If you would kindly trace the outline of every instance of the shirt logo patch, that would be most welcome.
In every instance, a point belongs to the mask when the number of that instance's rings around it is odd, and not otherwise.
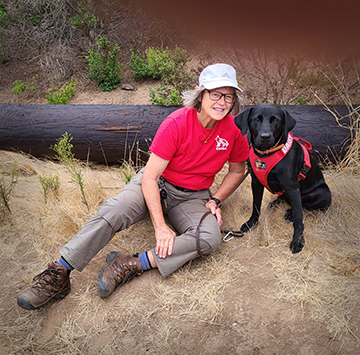
[[[229,146],[229,142],[225,139],[224,138],[220,138],[218,135],[215,139],[215,140],[217,143],[216,150],[227,150],[228,146]]]
[[[266,162],[264,162],[260,160],[256,159],[258,160],[255,160],[255,167],[262,170],[266,170]]]

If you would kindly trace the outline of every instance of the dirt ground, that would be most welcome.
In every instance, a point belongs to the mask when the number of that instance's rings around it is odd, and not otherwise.
[[[95,84],[86,78],[77,76],[79,82],[77,86],[77,91],[74,97],[67,103],[72,104],[103,104],[126,105],[147,105],[151,104],[149,93],[149,87],[152,83],[144,82],[140,83],[133,80],[132,76],[128,73],[124,72],[124,77],[123,84],[130,84],[135,90],[124,90],[119,87],[109,92],[103,92],[98,89]],[[47,104],[45,94],[49,92],[50,87],[45,88],[39,87],[34,94],[25,94],[20,97],[11,92],[16,80],[20,78],[28,78],[21,81],[26,82],[30,82],[33,76],[35,76],[39,73],[39,69],[37,65],[24,63],[14,63],[8,62],[3,64],[0,73],[0,103],[16,103],[39,104]]]
[[[284,234],[276,242],[276,249],[259,242],[259,230],[221,245],[220,250],[207,260],[196,260],[164,280],[156,270],[150,271],[119,289],[109,299],[103,300],[97,296],[96,282],[98,273],[108,252],[119,247],[123,248],[122,240],[130,237],[126,234],[120,234],[102,250],[82,273],[72,272],[72,291],[65,299],[33,312],[24,311],[16,305],[16,296],[32,283],[31,278],[42,270],[40,263],[35,270],[29,269],[29,261],[36,252],[33,245],[29,245],[30,238],[24,243],[9,236],[8,231],[29,235],[41,219],[41,214],[27,217],[28,225],[19,226],[14,224],[15,219],[8,219],[0,226],[2,247],[12,252],[1,253],[0,328],[0,354],[48,354],[52,353],[75,354],[197,354],[332,355],[349,355],[360,354],[359,306],[355,304],[348,320],[349,330],[336,333],[331,326],[332,320],[315,316],[314,304],[305,299],[290,300],[280,296],[283,289],[276,262],[279,253],[284,256],[282,260],[292,265],[305,265],[312,257],[326,265],[326,257],[310,241],[303,252],[292,256],[288,248],[292,228],[281,218],[270,220],[274,228]],[[108,93],[99,92],[92,84],[85,80],[79,83],[78,94],[68,103],[75,104],[127,104],[138,105],[149,104],[148,83],[139,84],[129,80],[123,81],[135,86],[135,91],[126,91],[119,88]],[[185,309],[181,308],[182,301],[199,292],[206,291],[206,284],[220,276],[227,282],[221,285],[212,305],[218,311],[202,318],[191,313],[198,309],[199,304],[184,301]],[[0,103],[18,103],[19,99],[10,90],[24,68],[7,63],[1,67]],[[58,249],[74,230],[70,230],[66,237],[62,237],[44,246],[42,262],[44,267],[53,257],[58,257]],[[23,201],[23,208],[20,204],[17,213],[29,214],[28,206],[38,194],[42,198],[40,193],[32,191],[33,186],[27,181],[29,187],[23,195],[15,195],[14,202]],[[23,97],[20,101],[24,103],[46,103],[46,99],[39,97]],[[68,345],[66,336],[62,336],[65,327],[71,328],[73,337]],[[248,204],[242,220],[249,215],[251,198],[248,193],[243,202]],[[236,228],[232,223],[230,207],[225,214],[228,218],[227,227]],[[118,186],[104,190],[106,197],[116,193]],[[36,68],[27,67],[29,77],[36,74]],[[229,264],[225,275],[219,274],[223,264]],[[0,152],[0,160],[10,159],[7,152]],[[34,244],[41,242],[40,236],[33,235]],[[171,291],[176,293],[172,300],[165,296]],[[314,223],[321,223],[321,215],[317,215]],[[21,339],[28,344],[34,344],[21,348]],[[131,308],[132,299],[137,304],[137,309]],[[187,286],[188,279],[199,280]],[[307,228],[307,235],[311,236],[312,231]],[[140,233],[135,229],[131,232],[136,235]],[[59,347],[49,348],[50,343]],[[25,164],[33,164],[30,158]],[[45,226],[44,235],[49,231]],[[305,285],[311,281],[303,280]],[[63,221],[59,215],[59,224]]]

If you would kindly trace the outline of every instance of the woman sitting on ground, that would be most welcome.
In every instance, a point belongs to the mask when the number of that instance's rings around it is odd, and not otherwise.
[[[248,143],[246,138],[234,124],[234,115],[240,114],[240,104],[238,93],[242,90],[238,87],[235,69],[226,64],[214,64],[205,68],[199,78],[199,87],[184,94],[185,107],[177,110],[164,119],[157,132],[150,147],[151,154],[147,163],[116,197],[107,199],[98,211],[70,241],[60,250],[61,256],[57,262],[51,262],[45,271],[34,278],[35,284],[19,296],[17,300],[19,306],[25,309],[36,309],[46,304],[52,299],[64,298],[70,291],[70,273],[74,268],[81,272],[91,260],[113,237],[118,232],[150,216],[155,232],[155,247],[136,255],[127,255],[114,251],[107,255],[106,264],[101,270],[98,277],[98,290],[101,297],[107,297],[119,286],[148,270],[157,268],[164,278],[200,254],[208,255],[219,247],[221,242],[220,228],[222,221],[221,210],[217,206],[237,185],[244,175],[245,169],[245,162],[248,158]],[[217,190],[212,195],[210,188],[216,175],[223,167],[228,161],[228,171]],[[201,223],[197,242],[196,231],[201,219],[207,211],[212,211]],[[171,223],[177,234],[165,223],[165,215]]]

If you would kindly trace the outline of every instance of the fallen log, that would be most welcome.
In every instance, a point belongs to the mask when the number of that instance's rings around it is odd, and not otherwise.
[[[131,157],[133,161],[141,160],[146,161],[148,157],[148,148],[162,120],[178,107],[166,107],[146,105],[140,106],[100,105],[52,105],[0,104],[0,150],[21,151],[39,158],[54,157],[56,153],[50,148],[66,132],[71,134],[73,147],[72,151],[77,159],[109,164],[115,164]],[[316,158],[328,156],[343,156],[349,134],[349,130],[338,125],[334,117],[321,106],[282,106],[297,120],[297,124],[293,131],[294,135],[310,141],[313,147]],[[335,106],[340,115],[346,115],[348,111],[345,106]]]

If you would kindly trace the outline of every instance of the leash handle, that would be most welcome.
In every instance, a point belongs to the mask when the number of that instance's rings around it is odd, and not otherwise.
[[[202,221],[210,214],[211,214],[211,211],[207,211],[202,217],[200,220],[196,230],[196,245],[198,254],[203,258],[207,258],[208,256],[209,255],[204,255],[201,253],[200,244],[200,240],[199,236],[200,232],[199,232]],[[220,208],[221,206],[233,193],[243,182],[249,174],[250,172],[248,168],[247,171],[236,185],[225,198],[216,205],[216,209]]]

